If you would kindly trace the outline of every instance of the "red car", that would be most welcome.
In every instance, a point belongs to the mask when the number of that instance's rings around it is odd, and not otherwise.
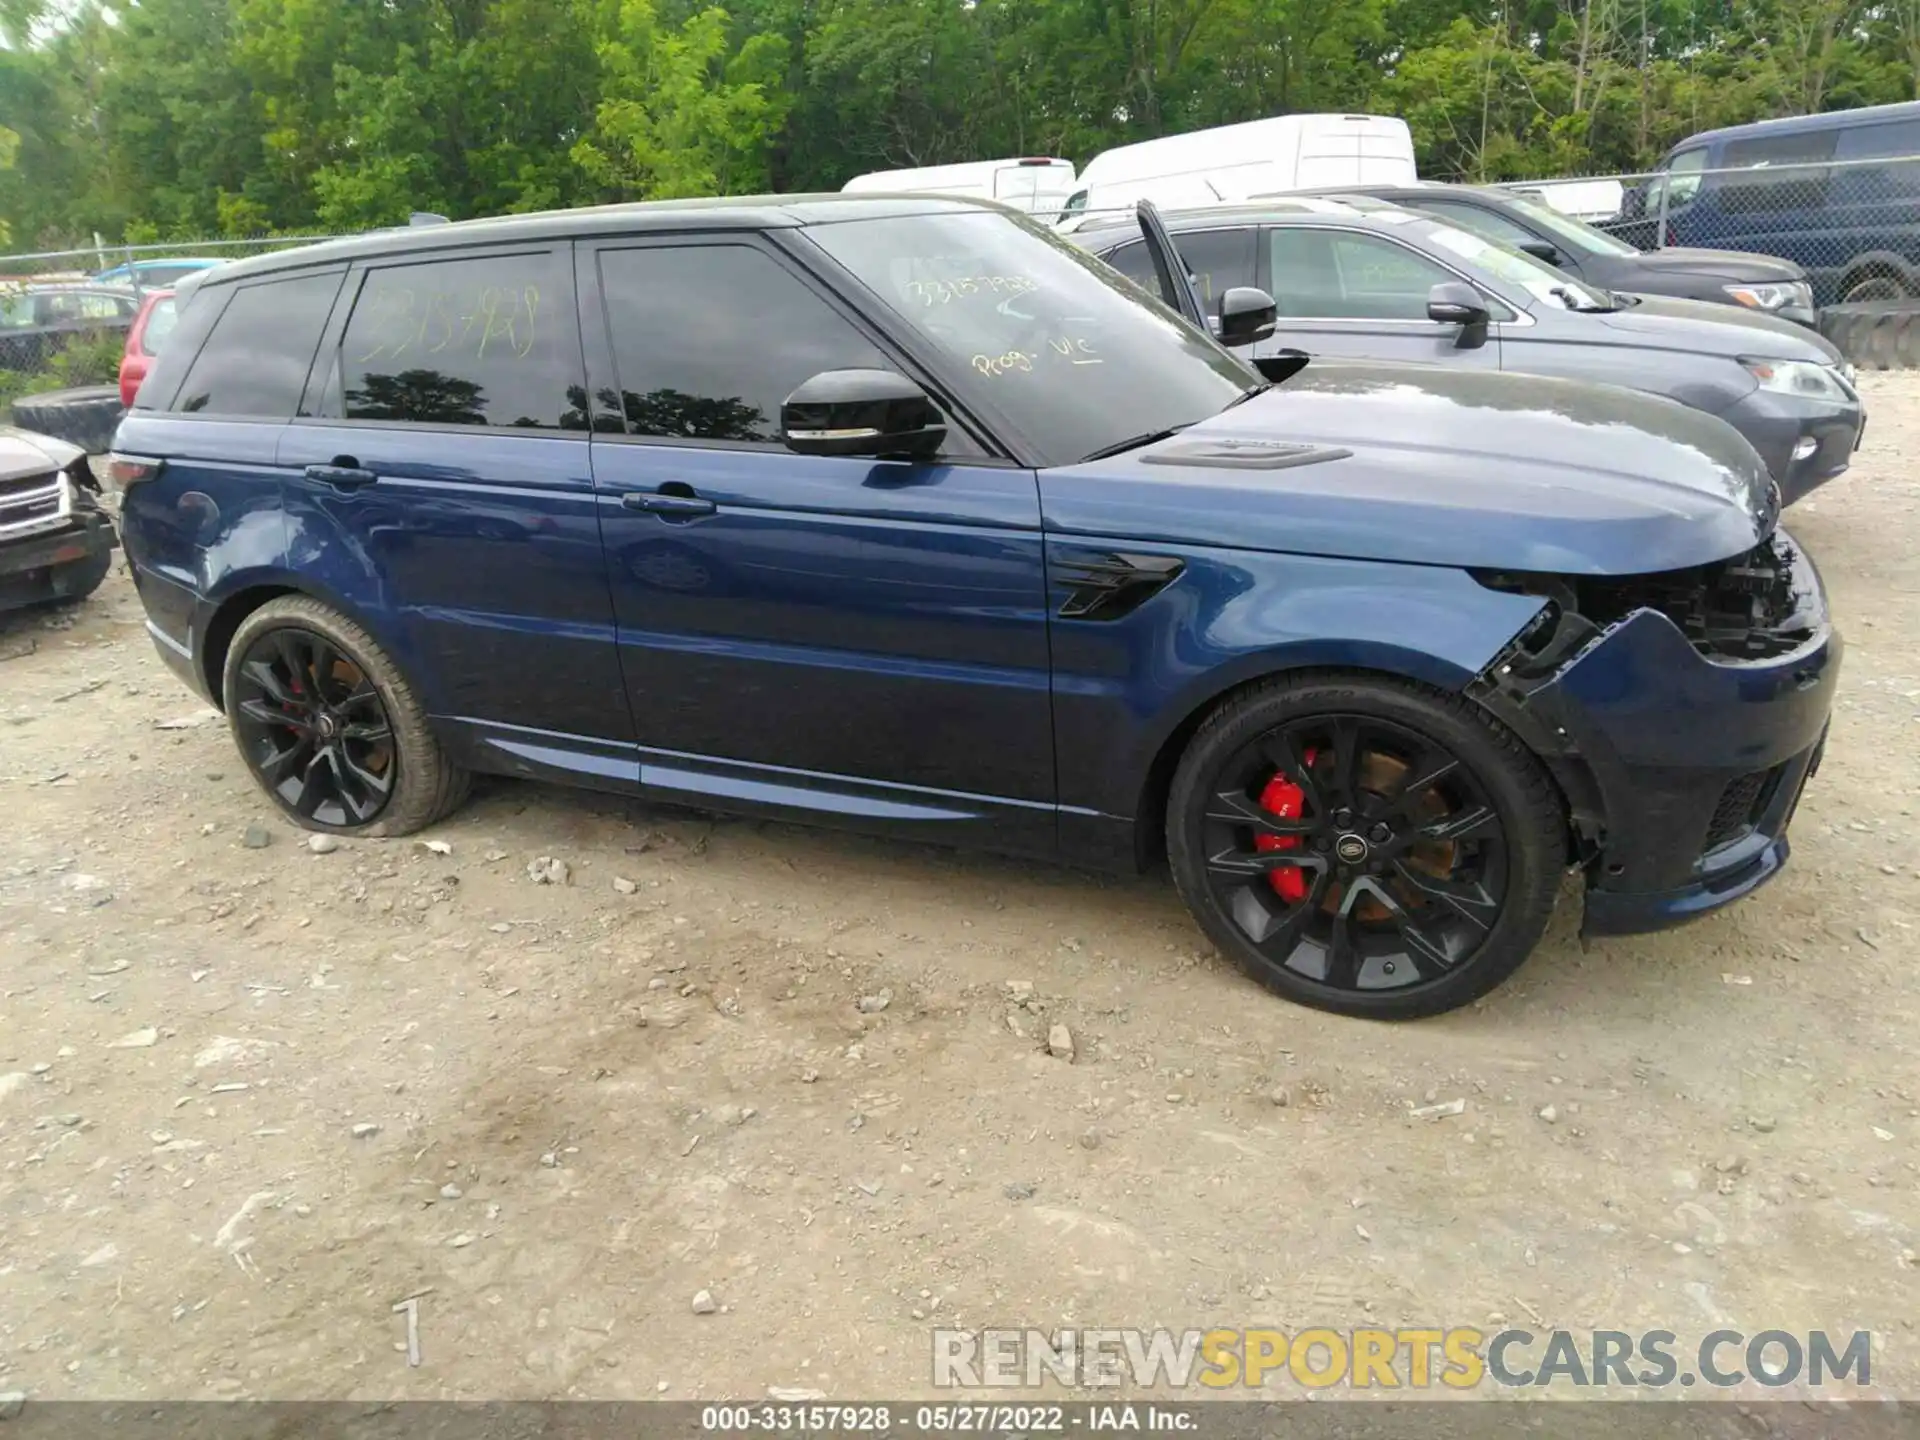
[[[140,384],[165,339],[174,327],[176,318],[175,291],[165,289],[148,292],[129,331],[118,377],[122,406],[131,407]]]

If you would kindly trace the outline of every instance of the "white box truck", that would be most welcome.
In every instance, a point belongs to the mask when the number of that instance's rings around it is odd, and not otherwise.
[[[1258,193],[1362,183],[1406,183],[1418,178],[1409,127],[1399,118],[1369,115],[1307,114],[1282,116],[1174,135],[1113,148],[1096,155],[1079,174],[1079,186],[1065,203],[1058,224],[1073,229],[1084,215],[1128,208],[1145,198],[1164,208],[1188,208],[1237,201]]]

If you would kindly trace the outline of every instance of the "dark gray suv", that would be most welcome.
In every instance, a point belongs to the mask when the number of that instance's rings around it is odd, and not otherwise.
[[[1165,221],[1208,307],[1233,286],[1255,286],[1275,296],[1279,318],[1275,335],[1250,349],[1255,363],[1276,362],[1288,348],[1319,356],[1421,362],[1597,381],[1662,395],[1723,418],[1755,446],[1790,504],[1847,469],[1865,420],[1850,368],[1830,342],[1798,325],[1728,306],[1666,297],[1628,295],[1592,287],[1532,257],[1421,213],[1380,203],[1364,211],[1333,200],[1300,197],[1166,215]],[[1161,289],[1136,225],[1128,219],[1085,227],[1069,237],[1157,294]]]

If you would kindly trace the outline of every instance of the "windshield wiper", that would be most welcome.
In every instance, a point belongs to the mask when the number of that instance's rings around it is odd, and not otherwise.
[[[1188,427],[1188,422],[1152,432],[1136,435],[1099,448],[1082,457],[1077,463],[1086,463],[1107,458],[1169,438]]]
[[[1234,408],[1272,389],[1272,382],[1263,382],[1248,389],[1227,405],[1223,410]]]

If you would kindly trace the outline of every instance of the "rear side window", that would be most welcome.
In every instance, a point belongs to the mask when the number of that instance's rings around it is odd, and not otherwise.
[[[1824,203],[1829,171],[1825,162],[1832,160],[1840,131],[1824,130],[1765,136],[1727,142],[1719,164],[1735,172],[1713,177],[1720,207],[1730,213],[1772,212],[1819,209]]]
[[[1920,119],[1860,126],[1840,131],[1833,158],[1841,161],[1898,157],[1906,158],[1920,155]]]
[[[1841,132],[1835,151],[1835,161],[1852,162],[1834,167],[1829,195],[1838,201],[1862,204],[1911,203],[1920,190],[1920,148],[1920,119],[1861,126]]]
[[[654,437],[778,444],[781,403],[803,381],[822,371],[843,368],[890,368],[890,362],[805,282],[763,252],[743,244],[609,250],[600,256],[601,277],[624,417],[630,434]]]
[[[293,418],[312,360],[343,276],[340,270],[250,285],[233,293],[190,369],[172,410],[212,415]],[[213,304],[218,295],[203,291],[198,305]],[[150,384],[142,388],[163,395],[166,390]]]
[[[569,273],[557,253],[469,256],[370,269],[345,327],[338,363],[346,419],[533,429],[584,428],[584,395]]]

